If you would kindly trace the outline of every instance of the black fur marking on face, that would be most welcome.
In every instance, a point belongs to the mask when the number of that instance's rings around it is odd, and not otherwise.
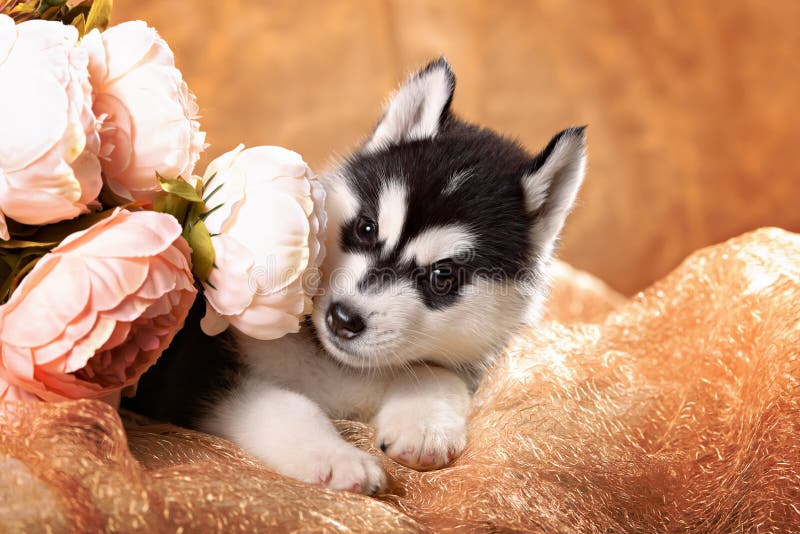
[[[378,256],[374,258],[375,263],[368,270],[358,284],[358,289],[363,293],[369,293],[389,286],[399,279],[409,280],[418,291],[424,303],[431,309],[442,309],[458,301],[461,295],[461,289],[472,282],[474,276],[479,275],[469,263],[461,263],[457,260],[449,258],[438,261],[430,265],[419,266],[414,262],[402,262],[396,258],[397,250],[392,257],[384,258]],[[447,282],[442,284],[441,277],[434,276],[436,270],[445,271],[449,274]],[[440,277],[438,283],[433,280]]]
[[[503,283],[510,281],[536,285],[582,180],[585,159],[583,128],[568,129],[555,136],[541,153],[534,157],[518,144],[491,131],[459,120],[450,110],[456,79],[445,59],[441,58],[432,62],[407,81],[391,100],[371,137],[338,171],[360,204],[360,213],[340,228],[342,251],[366,255],[370,271],[360,285],[362,291],[402,278],[412,282],[429,308],[438,309],[455,303],[467,285],[484,278]],[[458,230],[451,235],[468,235],[470,240],[469,249],[453,267],[459,276],[456,285],[443,285],[434,292],[431,275],[435,265],[411,265],[402,250],[418,235],[444,227]],[[391,250],[387,250],[387,241],[358,238],[359,221],[385,219],[379,212],[382,192],[390,186],[403,191],[406,208],[399,236],[391,229]],[[440,253],[450,256],[456,244],[451,242]],[[435,263],[447,258],[425,258]]]
[[[531,168],[532,157],[519,145],[492,132],[463,122],[448,114],[438,135],[432,138],[400,143],[372,153],[356,153],[346,163],[342,172],[361,205],[361,214],[343,225],[340,244],[344,251],[369,254],[371,267],[362,289],[402,277],[415,282],[426,305],[436,310],[456,302],[462,288],[472,282],[475,275],[505,280],[527,276],[532,257],[529,232],[532,217],[526,212],[521,179]],[[448,225],[459,225],[475,236],[474,248],[454,266],[459,282],[454,292],[430,291],[429,265],[403,265],[401,258],[402,250],[412,239],[425,231]],[[406,190],[407,210],[401,234],[393,250],[387,253],[379,246],[367,247],[353,239],[353,227],[361,217],[377,218],[380,193],[391,181],[398,184]],[[470,172],[470,180],[445,193],[453,174]]]

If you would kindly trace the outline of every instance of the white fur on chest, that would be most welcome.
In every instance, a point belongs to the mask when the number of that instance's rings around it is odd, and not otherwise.
[[[375,370],[359,372],[335,361],[319,347],[310,331],[305,330],[274,341],[259,341],[243,335],[237,335],[237,342],[246,365],[245,380],[252,382],[261,381],[301,393],[315,401],[331,418],[347,418],[365,421],[374,415],[385,392],[390,377],[385,370],[379,374]]]

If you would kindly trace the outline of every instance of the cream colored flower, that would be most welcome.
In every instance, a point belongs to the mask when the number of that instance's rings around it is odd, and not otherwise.
[[[214,210],[206,220],[215,250],[215,265],[205,289],[207,312],[202,324],[203,330],[213,336],[231,325],[248,336],[259,339],[274,339],[299,330],[300,320],[311,311],[311,298],[318,285],[318,268],[324,256],[324,233],[326,220],[324,210],[325,191],[299,154],[279,147],[257,147],[246,149],[241,145],[211,162],[204,176],[208,191],[219,187],[207,203]]]
[[[104,119],[101,135],[101,159],[105,178],[110,189],[124,199],[149,200],[160,191],[155,172],[170,178],[190,176],[201,152],[205,147],[205,133],[201,132],[197,119],[198,108],[194,95],[190,93],[181,73],[175,66],[173,54],[168,45],[155,30],[142,21],[132,21],[115,26],[101,33],[95,30],[86,35],[82,42],[89,54],[90,79],[95,92],[94,113]]]
[[[76,29],[58,22],[35,20],[15,25],[10,17],[0,14],[0,238],[9,239],[4,217],[9,217],[23,223],[39,225],[73,218],[86,211],[99,194],[102,184],[97,155],[100,147],[97,122],[92,111],[92,94],[87,71],[88,57],[86,51],[77,46],[78,34]]]

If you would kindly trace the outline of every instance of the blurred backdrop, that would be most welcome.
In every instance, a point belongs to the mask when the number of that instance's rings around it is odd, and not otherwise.
[[[449,58],[458,79],[454,108],[459,115],[516,137],[532,151],[540,149],[554,133],[570,125],[588,124],[589,166],[584,189],[564,235],[560,257],[595,274],[625,293],[633,293],[665,274],[693,250],[767,224],[800,232],[800,30],[800,1],[720,1],[622,2],[414,0],[325,1],[219,0],[213,1],[115,0],[115,22],[143,18],[155,26],[169,42],[192,90],[197,94],[210,147],[200,166],[238,144],[278,144],[298,151],[320,172],[334,153],[344,153],[372,128],[386,97],[409,71],[444,53]]]

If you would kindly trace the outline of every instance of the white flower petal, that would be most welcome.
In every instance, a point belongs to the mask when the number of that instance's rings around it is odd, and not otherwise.
[[[207,300],[220,314],[233,315],[241,313],[251,303],[256,289],[251,274],[254,262],[251,251],[229,235],[212,236],[212,242],[215,252],[215,266],[210,273],[209,280],[210,284],[206,286],[205,293]]]
[[[30,21],[14,26],[7,17],[0,17],[0,125],[0,170],[4,172],[0,184],[0,207],[5,215],[25,224],[46,224],[74,217],[87,211],[99,193],[101,184],[100,168],[96,161],[99,144],[96,119],[91,110],[92,98],[87,69],[88,57],[87,52],[77,47],[77,29],[52,21]]]
[[[217,259],[210,280],[217,289],[207,288],[206,295],[211,308],[237,329],[250,336],[260,339],[274,339],[298,330],[302,316],[308,312],[310,299],[303,286],[315,277],[307,276],[309,265],[317,267],[324,253],[322,242],[325,224],[324,212],[324,190],[298,154],[279,147],[257,147],[244,150],[241,146],[211,162],[204,176],[206,182],[216,174],[209,188],[221,187],[209,204],[213,206],[223,203],[206,221],[210,231],[221,235],[213,238]],[[245,267],[252,264],[245,278]]]

